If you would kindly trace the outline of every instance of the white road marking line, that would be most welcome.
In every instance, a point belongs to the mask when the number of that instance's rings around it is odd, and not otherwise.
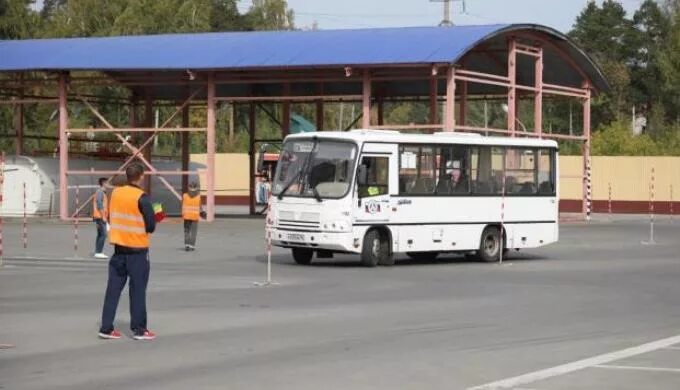
[[[653,367],[633,366],[611,365],[597,365],[593,368],[613,369],[624,370],[637,370],[644,371],[667,372],[671,372],[680,373],[680,368],[671,368]]]
[[[680,350],[680,346],[668,346],[670,347],[666,347],[663,349],[670,350]]]
[[[662,349],[680,343],[680,335],[678,335],[637,346],[592,357],[561,365],[493,382],[486,384],[468,388],[468,390],[482,390],[509,389],[523,385],[525,385],[549,378],[566,374],[593,366],[602,365],[618,360]]]

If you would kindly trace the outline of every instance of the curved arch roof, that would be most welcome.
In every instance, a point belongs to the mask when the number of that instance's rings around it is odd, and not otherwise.
[[[366,66],[441,63],[456,63],[472,49],[481,44],[514,32],[538,33],[546,37],[570,57],[574,62],[590,79],[597,90],[608,90],[607,82],[593,61],[562,33],[544,26],[525,24],[495,24],[470,26],[386,28],[343,30],[206,33],[84,38],[42,39],[11,41],[0,41],[0,71],[57,70],[84,70],[91,71],[196,70],[290,68],[362,65]]]

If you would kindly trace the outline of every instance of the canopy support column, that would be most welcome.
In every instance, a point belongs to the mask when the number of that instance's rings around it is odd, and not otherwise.
[[[430,89],[429,112],[429,118],[430,124],[439,124],[438,111],[438,80],[436,72],[436,68],[433,68],[433,73],[430,79],[430,84],[429,91]]]
[[[451,132],[455,131],[455,100],[456,84],[455,69],[452,65],[447,69],[446,80],[446,97],[444,113],[444,124],[443,122],[445,132]]]
[[[323,99],[318,99],[316,102],[316,131],[324,131],[324,103]],[[319,96],[323,96],[323,84],[319,83],[317,87],[317,92]]]
[[[371,126],[370,116],[371,84],[370,74],[368,69],[363,70],[363,77],[362,100],[362,128],[367,129]]]
[[[60,175],[59,180],[60,196],[59,213],[62,220],[68,220],[68,201],[69,197],[67,180],[68,180],[66,173],[68,169],[68,142],[67,138],[68,118],[68,110],[67,106],[68,92],[68,73],[60,73],[59,78],[58,92],[59,98],[59,159]]]
[[[507,99],[507,126],[513,138],[515,136],[516,124],[516,72],[517,43],[514,37],[511,37],[508,43],[508,73],[509,85]]]
[[[145,92],[145,100],[144,102],[145,106],[144,126],[148,128],[154,127],[153,114],[153,101],[150,93],[148,89]],[[150,145],[149,147],[142,149],[142,155],[146,161],[151,162],[152,152],[152,148]],[[151,194],[151,177],[147,175],[144,179],[144,189],[147,194]],[[149,133],[145,133],[141,136],[142,144],[147,142],[152,135]]]
[[[215,128],[216,124],[215,107],[215,86],[214,73],[210,72],[208,75],[207,86],[207,119],[206,132],[207,143],[206,160],[207,164],[206,185],[207,189],[206,200],[206,207],[207,221],[212,222],[215,217],[215,161],[216,141]]]
[[[543,48],[538,48],[538,54],[535,61],[535,87],[536,89],[534,103],[534,125],[535,131],[542,139],[542,120],[543,98],[543,70],[544,66],[543,59]]]
[[[466,126],[467,103],[468,99],[468,81],[461,81],[461,100],[459,104],[459,122],[461,126]]]
[[[256,125],[256,106],[255,102],[249,102],[249,122],[248,120],[249,127],[248,129],[249,133],[249,176],[249,215],[255,215],[255,176],[256,172],[255,155],[256,152],[255,147]]]
[[[20,73],[18,77],[19,77],[19,103],[15,105],[14,110],[15,129],[16,135],[16,155],[22,155],[24,152],[24,102],[23,73]]]
[[[281,121],[282,138],[285,138],[290,132],[291,110],[291,105],[289,99],[285,99],[282,104],[282,123]],[[284,83],[284,97],[290,96],[291,87],[289,83]]]
[[[189,171],[189,162],[190,158],[189,149],[189,132],[181,132],[181,171]],[[182,110],[182,127],[187,128],[189,127],[189,105],[186,105]],[[181,179],[181,188],[183,193],[186,193],[188,190],[188,182],[189,178],[187,175],[183,175]]]

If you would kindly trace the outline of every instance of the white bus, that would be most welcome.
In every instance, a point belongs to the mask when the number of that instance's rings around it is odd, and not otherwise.
[[[524,138],[488,137],[465,133],[410,134],[379,130],[356,130],[347,132],[326,132],[290,135],[285,139],[275,174],[267,223],[273,245],[291,249],[294,260],[300,264],[310,264],[315,254],[319,258],[330,258],[335,253],[359,254],[364,266],[393,265],[395,253],[405,253],[413,259],[431,259],[443,253],[458,252],[489,262],[497,261],[502,250],[534,248],[558,241],[558,207],[557,142]]]

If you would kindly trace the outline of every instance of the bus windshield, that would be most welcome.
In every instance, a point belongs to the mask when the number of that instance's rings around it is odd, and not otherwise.
[[[306,139],[304,140],[293,140],[285,142],[277,166],[272,193],[278,197],[288,196],[324,198],[343,198],[349,190],[356,157],[356,145],[352,143],[319,139]]]

